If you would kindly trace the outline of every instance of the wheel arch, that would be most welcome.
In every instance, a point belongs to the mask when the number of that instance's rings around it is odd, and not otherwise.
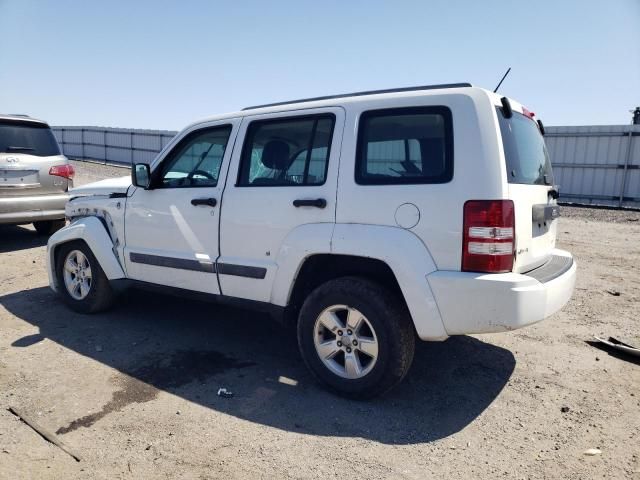
[[[287,320],[294,319],[306,295],[314,288],[330,279],[346,276],[361,276],[370,278],[397,293],[409,309],[418,336],[424,340],[442,340],[448,338],[435,299],[425,277],[437,269],[428,250],[419,238],[410,231],[394,227],[354,224],[335,224],[327,246],[318,237],[312,238],[305,244],[306,248],[299,246],[293,250],[307,255],[297,255],[297,265],[292,268],[291,259],[283,256],[281,260],[289,260],[282,271],[287,273],[287,279],[280,277],[280,288],[276,290],[281,296],[272,299],[272,303],[288,307]],[[319,245],[324,249],[312,248]],[[289,287],[285,292],[283,284]]]
[[[47,244],[47,269],[51,288],[56,291],[59,287],[55,271],[56,265],[56,256],[61,245],[76,241],[83,241],[92,252],[109,281],[127,277],[114,251],[114,245],[106,229],[100,219],[96,217],[84,217],[77,220],[52,235]]]
[[[315,288],[330,280],[343,277],[355,276],[368,278],[385,287],[404,300],[401,289],[392,270],[384,261],[374,258],[342,254],[332,254],[317,254],[306,257],[299,269],[291,289],[287,303],[287,307],[293,312],[297,312],[306,298]]]

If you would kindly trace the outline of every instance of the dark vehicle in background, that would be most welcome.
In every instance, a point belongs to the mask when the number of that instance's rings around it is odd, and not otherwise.
[[[73,186],[74,169],[62,152],[49,126],[46,122],[23,115],[0,115],[0,224],[11,224],[15,225],[32,223],[39,234],[46,235],[53,233],[64,225],[65,221],[64,207],[68,199],[68,189]]]

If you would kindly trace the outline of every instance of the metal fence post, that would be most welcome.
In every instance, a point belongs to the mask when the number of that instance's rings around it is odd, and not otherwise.
[[[626,190],[627,176],[629,168],[630,159],[632,151],[633,133],[633,128],[629,126],[628,139],[627,151],[626,153],[622,179],[618,205],[619,207],[623,207],[624,195]]]
[[[82,158],[84,162],[85,156],[85,136],[84,134],[85,130],[83,127],[81,130],[81,148]]]
[[[106,142],[107,131],[105,130],[103,130],[103,135],[104,153],[104,162],[105,166],[107,162],[107,140]]]
[[[134,163],[134,149],[133,142],[134,132],[132,131],[130,131],[130,162],[132,166]]]

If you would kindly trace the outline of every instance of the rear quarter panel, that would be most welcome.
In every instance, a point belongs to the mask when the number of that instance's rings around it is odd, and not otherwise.
[[[340,168],[338,195],[337,223],[358,223],[376,225],[397,226],[395,216],[397,208],[404,203],[413,203],[420,211],[419,221],[411,230],[426,246],[439,270],[460,270],[461,261],[463,208],[466,199],[506,198],[506,177],[500,155],[495,115],[487,94],[484,90],[476,88],[451,90],[447,93],[405,95],[349,105],[347,112],[345,132],[353,133],[344,137]],[[354,175],[358,125],[360,116],[364,111],[391,108],[412,107],[416,106],[446,106],[451,110],[453,119],[454,167],[453,178],[450,182],[442,184],[397,185],[357,185]]]

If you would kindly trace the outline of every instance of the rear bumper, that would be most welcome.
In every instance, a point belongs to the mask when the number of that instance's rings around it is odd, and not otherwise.
[[[65,215],[64,207],[69,197],[67,193],[60,193],[58,194],[4,197],[0,197],[0,224],[13,224],[30,223],[36,221],[63,219]]]
[[[502,332],[517,329],[541,321],[559,310],[569,301],[574,289],[576,274],[576,264],[569,252],[555,249],[552,253],[552,260],[546,265],[526,274],[511,273],[499,274],[485,274],[461,272],[437,271],[427,276],[428,281],[436,301],[446,332],[450,335]]]

